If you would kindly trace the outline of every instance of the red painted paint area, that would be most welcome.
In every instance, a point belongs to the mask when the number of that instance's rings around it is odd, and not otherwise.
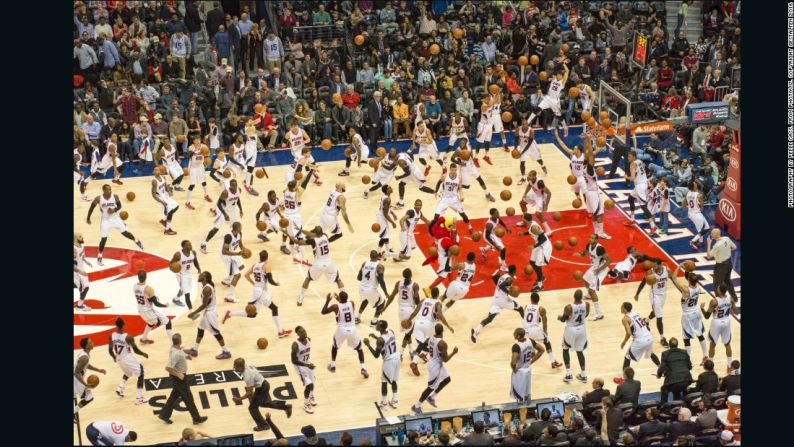
[[[574,253],[582,253],[593,230],[591,221],[584,209],[560,211],[562,217],[560,221],[554,221],[550,212],[544,215],[554,232],[550,238],[552,242],[561,241],[565,244],[561,250],[553,249],[551,263],[542,269],[545,276],[544,291],[581,287],[585,284],[575,280],[572,275],[577,269],[583,273],[589,268],[589,257],[578,257]],[[617,208],[606,212],[604,219],[606,233],[612,236],[611,240],[600,239],[599,243],[604,246],[611,259],[611,267],[626,258],[628,246],[633,246],[640,252],[653,257],[662,258],[671,269],[676,268],[673,260],[659,248],[636,226],[627,227],[623,224],[629,220]],[[467,253],[471,251],[476,254],[477,271],[467,298],[492,297],[494,286],[490,276],[499,268],[498,252],[494,250],[489,251],[484,259],[478,248],[486,245],[484,238],[477,242],[472,241],[464,223],[458,222],[459,235],[461,248],[458,258],[460,263],[464,260]],[[500,216],[511,231],[501,238],[507,250],[506,262],[517,266],[517,277],[515,283],[523,294],[529,292],[537,279],[536,274],[526,275],[522,269],[528,264],[534,239],[529,236],[519,236],[518,233],[526,231],[525,227],[516,227],[521,217],[516,216]],[[417,227],[416,240],[425,257],[428,257],[427,249],[433,244],[433,238],[428,234],[426,225],[422,224]],[[640,281],[645,275],[641,265],[637,265],[627,282]],[[476,231],[484,232],[485,218],[471,220]],[[568,239],[573,236],[579,241],[576,246],[569,246]],[[607,277],[605,285],[611,284],[616,282]],[[438,263],[433,261],[433,268],[438,268]]]

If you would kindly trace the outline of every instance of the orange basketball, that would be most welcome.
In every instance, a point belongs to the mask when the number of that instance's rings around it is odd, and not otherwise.
[[[210,155],[210,151],[208,147],[206,145],[202,145],[201,150],[201,152],[204,157],[208,157]]]
[[[502,120],[504,123],[508,123],[512,121],[512,114],[508,111],[504,111],[501,116]]]
[[[577,98],[579,95],[579,89],[576,87],[571,87],[569,90],[569,97],[573,98]]]
[[[603,176],[605,173],[605,169],[602,167],[600,166],[595,169],[595,171],[597,176]]]
[[[581,207],[582,205],[582,200],[578,198],[577,198],[573,200],[572,204],[573,208],[577,209]]]
[[[279,224],[280,228],[287,228],[289,225],[289,220],[286,218],[282,218],[279,220]]]
[[[505,233],[505,232],[504,228],[500,227],[499,227],[494,230],[495,234],[499,237],[503,237]]]
[[[259,231],[263,231],[267,230],[267,223],[263,221],[257,221],[256,226]]]
[[[604,201],[604,206],[606,210],[612,209],[615,207],[615,203],[612,199],[608,199]]]
[[[410,329],[412,325],[412,323],[410,320],[406,319],[404,320],[402,320],[400,324],[403,329]]]
[[[500,88],[497,84],[491,84],[489,87],[489,92],[494,95],[499,93],[501,89]]]
[[[454,28],[452,32],[454,38],[459,39],[460,39],[463,37],[464,33],[464,31],[460,28]]]
[[[512,178],[509,176],[505,176],[502,181],[502,183],[506,186],[510,186],[512,183]]]
[[[523,55],[519,57],[517,62],[519,66],[525,66],[529,63],[529,59],[525,56]]]
[[[512,195],[511,191],[507,190],[503,190],[500,194],[500,198],[505,201],[507,201],[511,199]]]
[[[533,267],[529,265],[525,265],[524,269],[523,270],[525,274],[526,275],[528,276],[533,274],[534,272],[534,271]]]
[[[573,278],[578,281],[581,281],[583,277],[583,276],[582,272],[577,270],[573,272]]]
[[[429,47],[431,54],[436,55],[440,53],[441,49],[441,48],[438,44],[434,43]]]
[[[208,157],[204,159],[203,163],[205,167],[209,167],[210,166],[212,162],[210,158]]]
[[[505,209],[507,210],[505,211],[507,216],[511,216],[515,215],[516,212],[514,208],[513,207],[509,207]]]
[[[459,156],[462,160],[467,161],[471,158],[471,152],[468,150],[462,150],[459,152]]]
[[[648,285],[651,286],[655,285],[655,284],[657,281],[656,275],[650,274],[646,276],[645,275],[645,280]]]
[[[355,36],[354,41],[356,45],[363,45],[365,41],[365,39],[363,35],[360,34]]]
[[[533,65],[537,65],[540,61],[539,56],[533,54],[533,55],[530,56],[530,63]]]
[[[181,264],[178,262],[172,262],[169,267],[172,272],[177,273],[181,271]]]
[[[376,233],[380,232],[381,228],[379,223],[375,222],[377,223],[373,223],[371,227],[371,230]]]
[[[230,178],[232,175],[232,171],[228,168],[224,170],[222,174],[224,178]]]
[[[519,159],[521,156],[521,152],[517,149],[513,149],[511,152],[511,154],[512,158],[517,159]]]
[[[352,153],[352,149],[350,148],[346,148],[344,151],[344,155],[347,157],[351,157]]]
[[[248,316],[255,316],[257,312],[256,307],[254,304],[249,304],[245,306],[245,311]],[[266,347],[266,342],[265,345]]]
[[[612,122],[611,119],[607,118],[606,118],[602,120],[601,123],[604,128],[608,129],[612,126]]]
[[[601,147],[605,146],[606,142],[606,141],[605,137],[598,137],[596,140],[596,145],[597,147]]]
[[[372,158],[373,159],[369,159],[368,164],[371,168],[376,169],[378,168],[379,164],[379,163],[378,159]]]
[[[242,256],[244,259],[248,259],[252,256],[252,252],[250,249],[246,248],[245,247],[242,251]]]
[[[371,177],[367,175],[364,175],[362,178],[362,184],[367,185],[371,183]]]
[[[383,157],[387,154],[387,150],[386,149],[382,147],[378,147],[376,151],[378,157]]]
[[[134,200],[136,196],[134,192],[130,191],[128,193],[127,191],[126,197],[128,201],[134,201]]]
[[[560,221],[562,217],[560,212],[555,212],[552,214],[553,220],[558,221]]]
[[[459,245],[453,245],[449,247],[449,252],[451,256],[456,256],[460,253],[460,249]]]
[[[294,177],[295,180],[298,181],[302,180],[304,176],[303,172],[297,171],[299,172],[295,172]]]
[[[264,105],[260,103],[256,103],[258,104],[255,104],[253,109],[256,114],[262,114],[265,110]]]
[[[333,145],[330,139],[323,139],[320,144],[321,148],[324,150],[330,150]]]
[[[606,111],[604,110],[599,112],[599,121],[603,121],[603,120],[608,118],[609,117],[609,113]]]
[[[572,246],[572,247],[577,245],[578,244],[578,240],[575,236],[571,236],[568,240],[569,245]]]
[[[134,264],[136,270],[140,270],[144,269],[145,265],[145,262],[141,260],[137,260]]]
[[[332,95],[332,102],[335,104],[341,105],[342,103],[342,99],[341,95],[337,92]]]
[[[125,210],[123,210],[119,212],[119,215],[122,220],[127,220],[129,216],[129,213]]]
[[[93,374],[87,377],[86,380],[87,385],[91,388],[95,388],[99,384],[100,380],[98,376]]]
[[[514,297],[518,297],[520,293],[520,290],[517,285],[511,285],[509,289],[509,292],[510,296]]]
[[[584,111],[583,111],[581,115],[581,118],[584,123],[588,122],[592,116],[590,112]]]
[[[577,179],[574,175],[571,175],[567,176],[567,182],[569,185],[573,185],[577,183]]]
[[[690,272],[694,271],[696,267],[696,264],[692,261],[687,261],[682,264],[682,267],[685,271]]]
[[[591,116],[587,121],[586,123],[588,127],[593,127],[596,125],[596,121],[595,118]]]
[[[653,267],[653,263],[649,260],[645,260],[642,265],[643,269],[647,271],[648,270],[649,270]]]
[[[554,242],[554,248],[558,250],[560,250],[564,248],[564,245],[562,241],[558,241]]]
[[[438,252],[437,248],[435,246],[431,246],[428,250],[428,253],[429,257],[433,257],[437,256]]]
[[[539,73],[539,77],[541,81],[545,81],[548,79],[548,75],[546,71],[540,71]]]
[[[186,140],[186,136],[184,135],[177,135],[176,137],[176,141],[179,143],[182,143]]]
[[[261,179],[262,178],[265,176],[265,172],[264,168],[260,168],[255,171],[255,173],[256,177]]]
[[[266,349],[268,345],[268,341],[266,338],[262,337],[257,340],[257,347],[260,349]]]
[[[476,231],[472,233],[471,236],[472,241],[477,242],[482,239],[482,233],[478,231]]]

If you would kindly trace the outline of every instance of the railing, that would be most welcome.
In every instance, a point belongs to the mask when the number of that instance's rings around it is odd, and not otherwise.
[[[321,39],[324,48],[341,47],[343,43],[342,40],[344,37],[344,30],[334,25],[319,25],[317,26],[297,26],[292,28],[293,35],[301,39],[305,46],[311,45],[314,40]],[[333,39],[339,39],[335,45],[332,44]]]

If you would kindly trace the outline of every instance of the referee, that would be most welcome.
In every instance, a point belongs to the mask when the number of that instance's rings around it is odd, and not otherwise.
[[[707,258],[714,258],[715,264],[713,274],[713,285],[716,291],[717,286],[721,284],[725,285],[733,301],[737,302],[737,295],[731,282],[732,264],[731,256],[732,252],[736,250],[736,246],[728,237],[722,237],[720,229],[714,227],[707,242]]]
[[[259,409],[261,407],[268,407],[285,411],[288,418],[292,415],[292,405],[280,400],[271,400],[269,392],[269,384],[257,368],[251,365],[247,365],[243,358],[237,358],[234,362],[234,371],[238,373],[242,373],[242,378],[245,384],[245,394],[238,397],[233,397],[234,403],[240,403],[244,398],[249,398],[249,405],[248,410],[257,425],[252,429],[255,431],[262,431],[270,429],[270,425],[262,415]]]
[[[169,359],[165,369],[170,375],[172,383],[172,390],[167,400],[158,417],[169,425],[174,422],[169,418],[180,399],[184,402],[193,419],[193,424],[201,424],[207,420],[207,416],[200,416],[196,406],[189,386],[186,380],[187,366],[186,360],[192,359],[192,357],[185,353],[181,347],[182,341],[180,333],[175,333],[172,337],[173,344],[169,353]]]
[[[611,143],[613,152],[612,155],[612,163],[608,178],[612,180],[615,176],[621,157],[624,161],[624,170],[628,176],[630,172],[630,164],[628,159],[629,147],[617,138],[612,138]]]

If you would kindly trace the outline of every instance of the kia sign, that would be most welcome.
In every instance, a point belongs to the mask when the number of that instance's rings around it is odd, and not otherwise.
[[[727,185],[728,189],[735,192],[736,190],[737,192],[738,186],[736,180],[732,178],[728,178],[727,181]]]
[[[721,213],[724,217],[727,222],[734,222],[737,217],[737,211],[733,204],[729,200],[725,199],[721,199],[719,203],[719,208]]]
[[[735,240],[741,240],[741,203],[738,201],[731,198],[729,194],[725,194],[720,200],[716,211],[715,222],[717,227],[726,229],[727,233]]]

